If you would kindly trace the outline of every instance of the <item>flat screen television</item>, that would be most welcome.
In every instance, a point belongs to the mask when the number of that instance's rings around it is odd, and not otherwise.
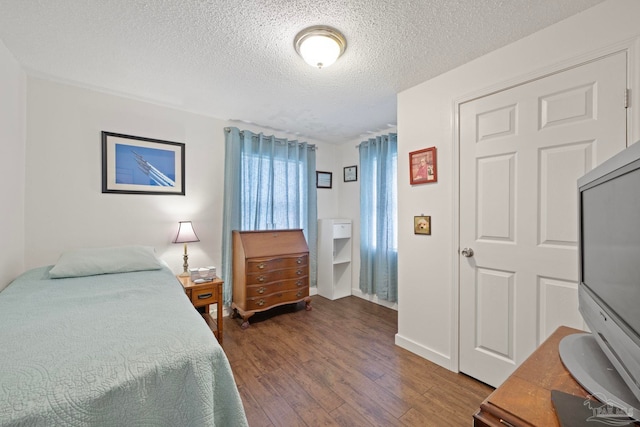
[[[591,333],[570,335],[560,342],[560,355],[563,363],[575,379],[594,397],[605,403],[623,410],[636,420],[640,418],[640,142],[632,145],[578,179],[579,232],[579,281],[578,290],[579,310]]]

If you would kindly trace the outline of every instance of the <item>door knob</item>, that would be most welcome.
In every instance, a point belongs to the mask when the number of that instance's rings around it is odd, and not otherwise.
[[[466,257],[471,257],[475,254],[474,253],[473,249],[469,248],[464,248],[461,252],[462,255]]]

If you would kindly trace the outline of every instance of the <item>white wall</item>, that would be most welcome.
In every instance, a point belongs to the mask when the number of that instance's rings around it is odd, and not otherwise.
[[[640,14],[640,0],[609,0],[582,13],[399,94],[398,101],[399,175],[399,221],[400,225],[399,248],[399,321],[396,343],[452,370],[457,370],[457,284],[454,269],[457,256],[456,228],[454,206],[457,158],[454,149],[454,106],[456,101],[473,95],[480,95],[507,84],[526,80],[542,70],[580,62],[588,57],[594,57],[618,44],[630,45],[640,34],[637,18]],[[408,152],[436,145],[438,152],[438,183],[410,186],[408,176]],[[432,216],[432,236],[414,236],[407,224],[411,224],[413,216],[421,213]],[[637,47],[632,50],[632,87],[638,88]],[[636,110],[631,134],[634,141],[640,136]],[[636,93],[633,101],[639,101]]]
[[[182,245],[172,244],[180,220],[191,220],[201,242],[189,244],[189,266],[221,265],[222,208],[224,187],[224,127],[233,126],[260,131],[256,126],[243,127],[238,124],[100,92],[29,77],[27,93],[26,208],[25,258],[26,268],[55,263],[62,251],[72,248],[133,244],[151,245],[176,273],[182,271]],[[186,196],[111,194],[101,194],[101,133],[106,131],[186,143]],[[319,144],[318,169],[332,163],[331,149],[325,149],[325,144],[309,141]],[[332,200],[320,200],[318,210],[333,211]],[[283,138],[291,136],[275,133]]]
[[[334,218],[344,218],[351,219],[352,223],[352,258],[351,266],[352,280],[351,284],[352,290],[352,294],[361,297],[366,297],[359,292],[360,246],[360,184],[362,179],[361,168],[359,162],[359,152],[356,145],[369,138],[363,136],[362,138],[342,144],[338,147],[339,159],[334,166],[337,168],[337,178],[340,184],[339,189],[338,202],[339,210],[337,214]],[[344,182],[344,167],[352,166],[354,165],[358,166],[356,182]]]
[[[0,249],[0,290],[24,270],[24,199],[25,177],[25,115],[26,77],[22,69],[0,40],[0,182],[4,183],[0,187]]]

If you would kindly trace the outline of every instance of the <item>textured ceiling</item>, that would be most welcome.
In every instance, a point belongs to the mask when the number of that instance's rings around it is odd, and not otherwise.
[[[243,121],[317,140],[338,143],[356,139],[370,132],[383,130],[396,123],[396,94],[484,54],[517,40],[601,2],[594,0],[203,0],[0,0],[0,38],[29,74],[142,99],[224,119]],[[347,38],[347,51],[333,66],[320,70],[310,67],[294,52],[294,36],[305,27],[320,24],[334,26]]]

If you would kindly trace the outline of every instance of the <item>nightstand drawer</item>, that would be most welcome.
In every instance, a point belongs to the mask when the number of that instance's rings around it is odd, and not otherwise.
[[[202,287],[204,288],[192,289],[191,292],[191,300],[192,304],[196,307],[217,303],[218,299],[216,293],[216,287]]]

